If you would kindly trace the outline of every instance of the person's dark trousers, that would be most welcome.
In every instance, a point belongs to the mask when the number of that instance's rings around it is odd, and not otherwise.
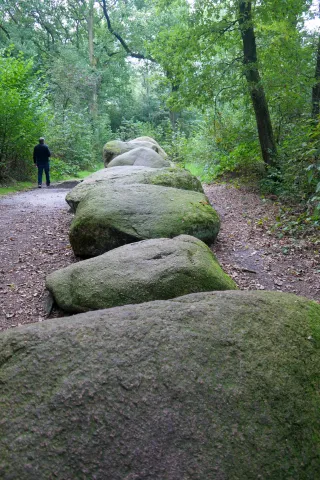
[[[44,164],[38,164],[38,185],[39,185],[43,184],[42,183],[43,170],[45,172],[46,180],[46,185],[49,186],[50,184],[49,166],[49,162],[48,162]]]

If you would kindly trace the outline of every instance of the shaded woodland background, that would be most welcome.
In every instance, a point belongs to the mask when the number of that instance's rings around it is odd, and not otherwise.
[[[319,3],[305,0],[226,1],[144,0],[103,1],[26,0],[22,1],[0,0],[0,183],[26,180],[33,177],[32,150],[39,136],[45,136],[53,153],[52,170],[57,177],[76,175],[81,170],[98,168],[103,143],[114,138],[126,139],[149,134],[161,144],[174,161],[189,168],[207,182],[220,178],[244,177],[255,182],[262,194],[275,196],[284,203],[298,205],[299,215],[287,228],[306,228],[320,225],[320,137],[319,114],[320,90],[320,52],[319,31],[315,28],[310,29],[310,20],[319,17]]]

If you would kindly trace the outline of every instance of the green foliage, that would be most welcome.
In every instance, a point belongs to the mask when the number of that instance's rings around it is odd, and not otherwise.
[[[56,181],[61,180],[64,178],[77,176],[77,175],[79,171],[79,166],[74,164],[74,165],[69,164],[58,158],[51,158],[50,163],[50,174],[52,178],[52,180]]]
[[[282,204],[279,210],[280,212],[275,223],[271,228],[271,229],[280,239],[287,235],[298,238],[299,237],[308,235],[310,240],[316,245],[319,245],[319,238],[320,224],[319,215],[315,215],[310,210],[305,208],[305,204],[295,205]]]
[[[47,104],[44,95],[44,89],[40,85],[39,79],[33,74],[33,60],[24,60],[22,53],[15,57],[10,57],[11,50],[6,53],[0,51],[0,180],[9,177],[24,179],[30,177],[33,165],[32,158],[32,149],[38,138],[43,135],[47,110]]]
[[[174,156],[179,162],[200,168],[203,176],[214,178],[227,173],[263,176],[264,172],[253,113],[244,76],[245,72],[242,61],[242,42],[236,19],[238,2],[219,1],[210,3],[198,0],[180,18],[180,22],[172,23],[170,27],[162,30],[153,43],[151,52],[170,71],[170,78],[180,87],[171,94],[170,106],[177,109],[189,104],[201,107],[206,114],[188,135],[178,128],[173,148]],[[265,2],[252,2],[254,26],[258,51],[258,68],[261,73],[261,83],[266,93],[279,154],[277,168],[269,168],[260,184],[263,193],[279,195],[282,200],[304,205],[304,212],[301,216],[302,222],[318,222],[320,206],[320,195],[318,126],[309,125],[311,106],[311,90],[316,80],[314,75],[317,50],[318,34],[307,32],[303,27],[303,17],[310,7],[312,1],[294,0],[283,2],[269,0]],[[160,2],[173,16],[173,8],[178,2]],[[207,115],[212,122],[206,120]]]
[[[86,168],[101,159],[102,146],[111,133],[109,115],[99,109],[99,98],[92,95],[97,83],[101,80],[99,71],[92,69],[82,54],[75,48],[70,46],[63,50],[59,56],[53,59],[52,65],[49,71],[50,91],[50,98],[52,106],[51,120],[48,126],[48,138],[50,135],[50,145],[55,155],[71,166],[76,165],[80,168]]]
[[[267,174],[260,182],[260,189],[262,194],[267,194],[280,195],[283,189],[283,175],[281,171],[277,168],[271,167],[268,170]]]
[[[23,191],[34,188],[34,183],[32,182],[17,182],[11,183],[10,181],[10,185],[2,184],[0,184],[0,196],[18,192]]]
[[[77,165],[71,165],[58,158],[52,158],[50,162],[50,174],[53,181],[58,181],[67,179],[72,178],[77,178],[81,179],[85,178],[93,173],[93,172],[104,168],[103,163],[92,164],[90,170],[80,170]]]
[[[130,120],[123,120],[117,132],[119,138],[124,141],[136,138],[142,136],[149,136],[161,142],[161,138],[163,134],[163,130],[162,130],[161,126],[156,126],[149,122],[143,122],[132,119]]]
[[[320,220],[320,126],[318,122],[315,126],[313,122],[306,122],[301,130],[305,137],[300,134],[299,139],[305,140],[297,145],[292,143],[291,151],[287,146],[285,157],[281,164],[283,175],[283,192],[286,197],[296,199],[300,201],[307,202],[308,207],[313,211],[313,215]]]
[[[93,132],[90,127],[88,129],[88,119],[85,114],[76,112],[70,109],[65,111],[63,115],[56,115],[51,121],[48,127],[48,131],[50,132],[50,147],[55,157],[59,158],[62,160],[72,168],[85,168],[93,162],[92,153]]]
[[[295,236],[316,234],[316,229],[320,227],[320,124],[304,118],[298,124],[292,125],[290,134],[287,135],[280,149],[278,169],[269,169],[266,176],[261,183],[261,191],[265,194],[276,194],[283,204],[275,229],[282,235],[290,234]]]

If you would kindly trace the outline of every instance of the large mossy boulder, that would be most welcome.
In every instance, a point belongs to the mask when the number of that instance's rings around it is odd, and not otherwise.
[[[75,212],[79,203],[86,195],[90,190],[94,189],[104,181],[108,184],[116,183],[124,185],[133,184],[150,184],[159,185],[181,189],[197,191],[203,193],[203,189],[200,181],[187,170],[177,167],[173,167],[160,169],[156,169],[145,167],[134,166],[128,167],[116,167],[100,170],[87,177],[84,181],[80,183],[67,194],[66,199],[72,210]]]
[[[137,142],[136,141],[140,142],[141,141],[148,141],[158,146],[160,146],[158,142],[156,140],[149,136],[139,136],[141,137],[137,137],[131,141]]]
[[[99,255],[107,251],[125,244],[141,240],[156,238],[170,238],[183,234],[191,235],[207,243],[212,243],[218,234],[220,223],[219,216],[211,206],[206,196],[200,193],[155,185],[120,185],[116,184],[108,185],[104,183],[88,193],[78,206],[75,217],[71,225],[69,237],[75,255],[86,257]]]
[[[165,153],[157,143],[143,140],[140,141],[136,139],[135,140],[126,142],[118,140],[113,140],[105,144],[103,148],[103,157],[104,165],[106,166],[117,156],[139,147],[146,147],[151,149],[160,154],[164,158],[168,157]]]
[[[276,293],[231,291],[194,294],[168,301],[159,301],[92,312],[12,329],[0,335],[1,420],[0,465],[0,479],[47,480],[51,479],[142,480],[258,480],[311,480],[320,478],[320,459],[319,440],[320,305],[292,295]]]
[[[143,166],[153,168],[161,168],[170,167],[171,163],[160,155],[155,151],[150,148],[144,147],[138,147],[117,156],[112,160],[111,160],[107,166],[107,168],[110,168],[118,166]]]
[[[237,289],[236,284],[223,271],[209,248],[201,241],[191,236],[184,235],[171,239],[157,239],[142,241],[117,248],[97,257],[70,265],[66,268],[51,273],[46,280],[46,286],[52,294],[59,307],[68,312],[82,312],[112,307],[122,305],[140,303],[159,299],[164,300],[195,292]]]
[[[151,137],[147,136],[140,136],[130,141],[133,142],[137,142],[146,141],[151,143],[157,146],[158,150],[157,150],[160,155],[164,158],[165,158],[169,157],[156,140]]]

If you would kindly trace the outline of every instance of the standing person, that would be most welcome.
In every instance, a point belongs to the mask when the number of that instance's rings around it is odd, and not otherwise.
[[[43,169],[45,172],[47,188],[50,186],[49,163],[49,158],[51,155],[50,151],[47,145],[44,142],[45,140],[42,136],[39,140],[39,144],[34,147],[33,158],[34,162],[38,169],[38,188],[42,188],[42,183]]]

